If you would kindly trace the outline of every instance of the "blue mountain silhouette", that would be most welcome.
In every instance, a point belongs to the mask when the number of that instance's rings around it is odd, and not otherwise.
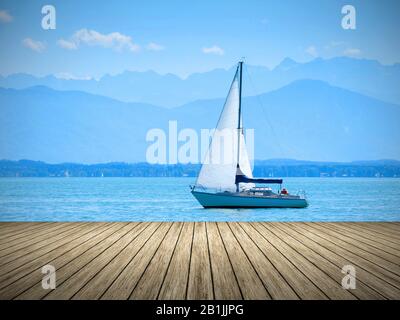
[[[0,88],[0,158],[13,160],[24,159],[40,160],[52,163],[67,162],[97,163],[115,161],[136,162],[145,160],[146,147],[150,144],[145,141],[147,131],[152,128],[161,128],[167,131],[169,120],[178,120],[178,129],[189,128],[214,128],[225,98],[199,100],[174,108],[166,108],[144,103],[126,103],[106,97],[78,91],[58,91],[42,86],[37,86],[21,90]],[[274,91],[244,98],[243,103],[243,113],[245,127],[255,129],[255,159],[288,158],[322,161],[341,161],[387,159],[400,159],[400,106],[382,101],[316,80],[299,80]]]
[[[208,72],[191,74],[186,79],[170,74],[161,75],[153,71],[139,72],[128,71],[115,75],[106,75],[98,80],[71,80],[59,79],[51,75],[40,78],[25,74],[16,74],[0,78],[0,87],[20,89],[38,85],[44,85],[57,90],[76,90],[106,96],[126,102],[137,102],[148,103],[168,107],[178,106],[199,99],[209,99],[222,97],[225,95],[234,73],[234,66],[228,70],[216,69]],[[400,104],[400,64],[388,65],[383,65],[374,60],[358,59],[346,57],[336,57],[338,58],[324,59],[318,58],[306,63],[300,63],[288,58],[284,59],[280,64],[271,70],[265,67],[245,65],[244,80],[244,96],[259,94],[280,88],[296,80],[307,79],[321,80],[335,86],[347,89],[385,101]]]

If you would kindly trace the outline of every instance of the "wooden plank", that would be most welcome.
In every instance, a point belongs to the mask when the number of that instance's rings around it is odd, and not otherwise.
[[[306,223],[307,226],[311,227],[313,231],[317,232],[320,236],[327,240],[340,246],[346,250],[370,262],[376,264],[380,268],[386,270],[382,272],[392,279],[398,284],[400,285],[400,267],[399,260],[396,264],[387,260],[383,259],[375,254],[371,254],[372,249],[355,241],[349,242],[345,241],[345,236],[339,236],[334,232],[328,229],[323,227],[316,223]]]
[[[88,225],[83,227],[87,228],[80,231],[83,233],[74,234],[76,235],[63,239],[57,243],[59,246],[41,255],[35,256],[30,260],[25,258],[27,256],[11,261],[11,262],[0,267],[0,282],[3,283],[7,279],[17,273],[23,276],[24,270],[29,270],[29,267],[36,266],[37,261],[43,261],[49,257],[53,256],[55,254],[64,254],[66,253],[64,249],[69,243],[76,243],[80,244],[81,242],[80,238],[87,232],[92,232],[93,227],[97,228],[98,224],[86,224]]]
[[[25,223],[17,222],[13,223],[5,222],[7,223],[2,222],[4,223],[0,223],[2,226],[0,230],[0,240],[5,239],[23,232],[25,232],[28,230],[35,230],[35,229],[44,225],[48,225],[51,223],[33,222],[23,222]]]
[[[21,241],[25,241],[25,240],[35,236],[38,232],[45,231],[49,231],[53,228],[61,228],[60,223],[41,223],[33,226],[29,225],[24,229],[16,231],[18,232],[13,232],[9,231],[5,233],[4,233],[0,239],[0,243],[5,244],[3,243],[8,244],[13,242],[17,243],[18,241],[17,240]],[[25,227],[25,223],[21,223],[24,225]]]
[[[342,268],[346,265],[351,265],[356,267],[357,284],[360,281],[372,289],[376,292],[376,300],[381,295],[389,299],[392,299],[399,296],[399,290],[389,284],[385,281],[377,277],[356,264],[353,261],[343,257],[334,250],[326,248],[320,244],[318,237],[315,237],[314,234],[304,229],[300,228],[300,224],[296,223],[280,223],[279,226],[284,226],[285,231],[290,230],[292,231],[296,239],[321,256],[335,264],[340,268]],[[374,294],[371,290],[369,293],[372,295]]]
[[[262,235],[263,230],[260,225],[249,223],[239,223],[240,225],[251,239],[255,242],[258,247],[270,261],[291,287],[301,299],[328,299],[326,295],[313,283],[274,246]]]
[[[83,287],[73,296],[73,299],[88,299],[92,300],[101,298],[104,293],[121,273],[135,256],[143,246],[160,226],[160,223],[143,223],[137,231],[138,233],[135,239],[125,248],[103,269],[99,272]]]
[[[5,222],[0,222],[0,233],[3,228],[6,228],[10,226],[16,226],[21,225],[17,222],[7,221],[3,221]],[[35,223],[33,222],[27,222],[27,224],[31,223]]]
[[[188,281],[190,261],[194,228],[194,222],[185,222],[176,247],[159,294],[158,299],[165,300],[170,300],[174,299],[178,300],[182,300],[186,298]]]
[[[58,235],[72,227],[71,223],[65,224],[63,223],[55,226],[58,227],[50,230],[46,229],[40,232],[35,233],[28,239],[25,238],[10,242],[0,242],[0,258],[13,253],[19,251],[24,248],[31,248],[35,244],[37,244],[43,241],[49,242],[48,241],[52,236]]]
[[[9,272],[0,277],[1,288],[0,293],[0,299],[12,299],[27,289],[38,283],[42,278],[41,268],[46,265],[53,265],[57,270],[70,261],[75,258],[74,254],[79,255],[86,247],[89,242],[92,243],[96,238],[101,239],[99,236],[101,235],[105,238],[109,233],[105,232],[112,227],[113,223],[95,223],[90,225],[91,229],[89,229],[78,238],[37,259],[36,259]]]
[[[9,254],[5,256],[0,259],[0,268],[7,264],[13,261],[18,261],[21,265],[26,263],[41,255],[50,251],[60,245],[60,241],[68,241],[72,235],[79,235],[81,228],[85,228],[85,224],[81,223],[76,223],[68,226],[61,232],[52,238],[46,239],[40,242],[27,247],[20,250],[14,253]]]
[[[397,225],[392,223],[382,222],[371,223],[369,222],[363,222],[362,224],[374,229],[376,228],[384,230],[388,232],[392,235],[400,236],[400,227]]]
[[[306,277],[310,279],[325,295],[331,299],[347,299],[355,299],[355,297],[348,291],[343,290],[341,283],[337,282],[330,277],[324,272],[315,265],[301,255],[295,250],[279,238],[272,230],[271,225],[262,223],[265,230],[263,231],[266,238],[269,238],[274,245],[279,250],[295,265],[299,268],[301,268]]]
[[[353,228],[359,229],[361,231],[372,235],[376,237],[384,239],[388,241],[392,242],[397,245],[399,243],[399,239],[395,237],[389,232],[385,231],[381,231],[381,229],[376,228],[372,228],[362,223],[349,223],[349,225]]]
[[[322,246],[336,253],[354,264],[375,275],[394,287],[399,288],[400,286],[399,282],[396,280],[397,276],[383,268],[357,255],[347,248],[341,246],[334,242],[327,240],[322,233],[315,229],[305,224],[299,224],[296,224],[296,228],[299,228],[307,231],[307,236],[311,238],[317,242]]]
[[[24,272],[29,272],[30,268],[36,264],[39,260],[44,261],[42,260],[57,254],[65,254],[69,248],[72,248],[73,244],[78,245],[82,243],[82,238],[87,235],[91,235],[102,225],[93,223],[94,224],[87,225],[87,229],[84,230],[73,238],[73,237],[65,241],[62,245],[55,249],[43,255],[38,258],[23,264],[21,264],[19,260],[15,260],[1,267],[0,268],[0,288],[2,288],[10,277],[17,274],[22,277],[24,274]]]
[[[272,229],[274,233],[295,250],[305,257],[308,260],[328,275],[340,286],[343,278],[345,276],[342,272],[343,265],[338,263],[334,263],[333,259],[326,259],[325,256],[320,255],[318,251],[314,250],[312,246],[307,246],[305,241],[295,235],[297,234],[285,224],[281,223],[275,223],[267,226]],[[384,299],[384,297],[360,281],[358,281],[355,290],[343,290],[352,294],[359,299],[367,300],[368,299]]]
[[[386,229],[400,237],[400,228],[396,224],[385,222],[377,222],[377,225],[383,227],[381,228]]]
[[[360,229],[355,225],[347,223],[336,223],[337,226],[352,233],[352,234],[356,235],[365,239],[374,241],[378,244],[383,246],[387,249],[389,249],[388,253],[389,252],[399,252],[400,250],[400,244],[395,242],[390,241],[389,239],[384,237],[380,237],[378,233],[372,233],[364,229]]]
[[[3,238],[3,236],[7,236],[4,231],[11,231],[11,233],[23,232],[27,230],[27,228],[37,227],[43,225],[47,224],[48,225],[54,223],[52,222],[0,222],[1,227],[0,232],[0,234]]]
[[[119,239],[123,235],[126,233],[127,223],[115,223],[112,227],[100,235],[100,239],[92,240],[82,245],[84,248],[82,252],[71,251],[68,255],[67,261],[66,265],[62,259],[57,258],[49,264],[53,265],[56,269],[57,286],[61,284],[77,272],[103,252]],[[16,299],[41,299],[46,296],[49,292],[48,290],[43,290],[40,281],[16,297]],[[100,240],[96,244],[96,240]]]
[[[272,299],[264,286],[264,285],[238,242],[234,236],[227,223],[223,222],[219,222],[217,225],[226,250],[236,276],[242,295],[244,299]]]
[[[53,223],[46,225],[35,225],[36,228],[32,230],[31,229],[25,230],[17,235],[15,235],[16,237],[14,238],[10,236],[0,240],[0,250],[4,250],[4,248],[8,248],[17,244],[24,243],[24,242],[28,243],[32,241],[38,237],[48,233],[54,232],[56,230],[61,230],[66,227],[70,225],[70,223]],[[13,234],[10,231],[9,234]]]
[[[246,254],[252,265],[258,274],[268,292],[271,294],[272,299],[286,299],[295,300],[299,299],[296,293],[289,285],[280,273],[276,270],[274,266],[245,232],[238,223],[228,223],[234,235],[240,244],[243,250]],[[221,286],[223,289],[225,286]]]
[[[242,295],[229,259],[215,222],[206,223],[207,229],[207,233],[209,245],[210,258],[212,275],[213,285],[215,295],[215,299],[222,300],[239,300],[243,299]]]
[[[391,229],[386,228],[385,226],[376,222],[377,223],[372,223],[362,222],[358,224],[362,227],[377,233],[380,233],[389,237],[392,239],[397,241],[400,240],[400,235],[396,232]]]
[[[175,222],[172,226],[158,248],[157,251],[142,275],[130,296],[129,299],[133,300],[137,299],[144,300],[155,300],[157,298],[170,262],[182,229],[182,222]]]
[[[383,259],[396,264],[400,264],[400,250],[397,250],[382,244],[376,240],[372,240],[365,237],[359,235],[351,229],[347,229],[343,227],[336,224],[328,223],[323,223],[319,226],[327,228],[336,233],[337,237],[366,251],[376,255]]]
[[[121,237],[95,258],[73,275],[57,287],[57,290],[50,291],[48,295],[46,295],[44,299],[56,300],[57,299],[71,299],[74,295],[77,292],[114,258],[117,254],[125,248],[137,235],[136,231],[137,223],[130,223],[121,229],[123,233]]]
[[[206,226],[204,222],[196,222],[195,224],[191,259],[190,264],[189,278],[188,282],[187,299],[192,300],[210,300],[214,298],[212,279],[211,268],[208,245],[206,230]]]
[[[135,256],[118,276],[112,284],[103,295],[101,299],[111,300],[112,299],[122,300],[128,299],[147,266],[172,225],[172,223],[167,222],[161,224],[161,225]]]

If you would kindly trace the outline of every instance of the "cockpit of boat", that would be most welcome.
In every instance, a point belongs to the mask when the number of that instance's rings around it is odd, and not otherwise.
[[[249,194],[262,196],[275,195],[276,195],[272,190],[270,187],[253,187],[253,188],[246,190]]]

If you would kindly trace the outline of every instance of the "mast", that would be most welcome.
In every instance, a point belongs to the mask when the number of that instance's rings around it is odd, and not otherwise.
[[[238,134],[237,154],[237,168],[239,168],[240,154],[240,145],[242,125],[241,122],[241,107],[242,83],[242,69],[243,61],[239,61],[239,99],[238,118],[238,128],[237,126]],[[239,183],[236,183],[236,192],[239,192]]]

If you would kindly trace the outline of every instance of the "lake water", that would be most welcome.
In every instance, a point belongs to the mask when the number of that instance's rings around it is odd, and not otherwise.
[[[305,190],[310,204],[308,208],[298,209],[203,209],[190,193],[189,185],[194,182],[194,178],[0,178],[0,221],[345,221],[400,221],[400,178],[286,178],[284,182],[289,191]]]

